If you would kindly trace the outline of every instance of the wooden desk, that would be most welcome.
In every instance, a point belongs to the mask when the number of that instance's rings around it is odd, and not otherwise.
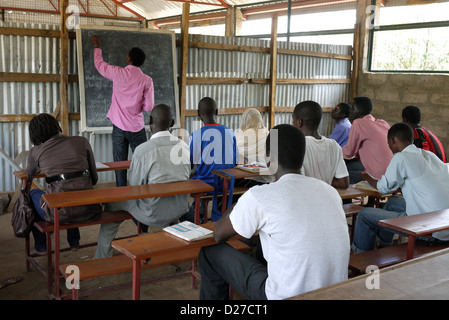
[[[104,168],[97,168],[97,172],[111,171],[120,170],[124,170],[129,169],[130,164],[132,160],[128,160],[126,161],[108,162],[104,163],[102,163],[108,167]],[[14,176],[15,176],[23,181],[27,180],[27,175],[25,171],[23,170],[19,170],[21,171],[15,171],[13,172]],[[35,178],[42,178],[46,177],[44,172],[40,172],[39,174],[34,177]]]
[[[372,273],[360,276],[329,286],[295,296],[289,300],[409,300],[413,299],[418,300],[445,300],[449,299],[449,274],[446,269],[449,264],[449,249],[446,249],[433,253],[389,267],[379,270],[379,289],[368,289],[366,285],[367,280],[371,284],[369,277],[373,277]]]
[[[59,216],[58,208],[84,205],[102,203],[161,197],[185,194],[195,194],[196,205],[195,208],[195,223],[199,224],[200,204],[200,198],[201,194],[215,190],[212,186],[200,180],[189,180],[177,182],[131,186],[85,190],[67,192],[44,194],[42,198],[50,209],[54,209],[54,235],[55,267],[54,269],[55,275],[54,279],[55,283],[55,296],[58,297],[59,291],[59,267],[60,237],[59,233],[60,229]]]
[[[408,242],[406,259],[412,259],[415,246],[415,238],[418,236],[426,236],[436,232],[449,229],[449,209],[445,209],[428,213],[407,216],[377,221],[379,225],[396,231],[408,235]]]
[[[133,271],[132,296],[134,301],[140,299],[140,281],[141,263],[147,261],[151,262],[151,258],[183,250],[198,248],[215,244],[217,244],[213,237],[207,239],[190,242],[177,237],[166,232],[157,232],[159,233],[147,234],[125,239],[117,240],[112,242],[112,247],[114,248],[128,257],[133,260]],[[211,230],[213,230],[215,223],[212,222],[200,225]],[[237,238],[235,237],[229,240],[234,240]]]

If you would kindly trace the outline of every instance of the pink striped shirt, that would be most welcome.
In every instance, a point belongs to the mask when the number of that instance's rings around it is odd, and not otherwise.
[[[143,111],[151,111],[154,106],[154,90],[152,78],[142,72],[141,68],[131,65],[129,65],[124,68],[117,66],[113,66],[103,61],[102,52],[100,48],[94,48],[94,60],[96,68],[101,75],[113,82],[113,91],[110,108],[107,115],[114,125],[125,131],[137,132],[144,128],[144,120]]]
[[[380,179],[385,172],[393,156],[392,152],[389,148],[387,140],[387,134],[390,126],[385,120],[375,119],[370,113],[362,118],[356,119],[353,122],[350,130],[347,144],[342,149],[344,158],[351,158],[358,155],[365,169],[365,171],[377,179]]]

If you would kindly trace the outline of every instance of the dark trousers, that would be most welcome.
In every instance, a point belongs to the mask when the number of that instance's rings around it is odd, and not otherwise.
[[[40,206],[40,202],[42,195],[46,193],[39,189],[31,189],[30,192],[30,196],[32,200],[37,213],[35,216],[35,221],[45,221],[44,212]],[[35,241],[35,250],[39,252],[46,252],[46,237],[44,233],[40,232],[37,228],[33,226],[32,231],[33,236]],[[79,245],[80,233],[78,228],[74,228],[70,229],[67,229],[67,241],[71,248],[77,248]]]
[[[360,182],[362,174],[362,173],[365,169],[363,165],[359,159],[356,159],[352,160],[345,160],[345,161],[349,175],[349,180],[350,178],[349,184],[354,184]]]
[[[250,256],[250,255],[236,250],[226,243],[220,243],[220,244],[204,247],[201,250],[198,257],[198,262],[201,275],[200,300],[224,300],[229,299],[229,286],[231,286],[248,300],[266,300],[265,287],[266,280],[268,275],[266,266]]]
[[[138,145],[147,141],[146,133],[144,127],[141,131],[135,132],[130,132],[122,130],[114,125],[113,126],[112,136],[113,148],[113,157],[114,161],[124,161],[128,160],[129,147],[131,147],[133,153]],[[127,170],[115,170],[116,180],[116,184],[118,187],[127,185]]]

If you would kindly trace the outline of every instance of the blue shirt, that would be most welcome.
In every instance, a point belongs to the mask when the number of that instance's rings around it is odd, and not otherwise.
[[[351,124],[348,118],[344,118],[336,124],[331,135],[328,138],[336,140],[338,144],[342,147],[347,144],[349,132],[351,127]]]
[[[192,179],[199,179],[211,185],[214,185],[214,176],[211,170],[234,168],[238,162],[239,156],[236,142],[236,138],[233,131],[224,125],[218,124],[213,125],[206,125],[192,133],[190,137],[190,159],[193,169],[196,165],[197,167]]]
[[[411,215],[430,212],[449,208],[449,175],[448,166],[439,159],[436,155],[431,152],[418,148],[415,145],[411,144],[400,152],[395,153],[385,173],[377,184],[378,190],[382,193],[388,193],[400,188],[406,203],[406,211],[407,215]],[[433,236],[441,240],[449,240],[449,230],[433,233]]]

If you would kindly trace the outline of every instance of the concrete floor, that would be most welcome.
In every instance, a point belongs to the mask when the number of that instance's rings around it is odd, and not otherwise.
[[[19,282],[0,289],[0,300],[49,300],[46,281],[39,271],[32,267],[31,271],[27,272],[25,264],[25,240],[14,236],[10,221],[12,213],[5,213],[0,216],[0,284],[11,277],[20,277],[24,278]],[[199,281],[194,290],[191,286],[191,276],[176,279],[148,284],[141,287],[141,299],[158,300],[197,300],[199,295]],[[82,280],[81,284],[81,290],[108,286],[120,283],[130,282],[132,277],[131,273],[94,279]],[[80,297],[81,300],[131,300],[131,287],[114,291],[106,292],[90,296]],[[93,258],[95,247],[82,248],[76,252],[65,252],[61,254],[61,263],[73,262]],[[142,271],[142,279],[149,279],[167,275],[177,274],[175,266],[167,266]],[[98,234],[99,226],[80,228],[81,238],[80,244],[95,242]],[[136,234],[136,225],[131,221],[125,221],[120,228],[118,237]],[[189,262],[177,265],[182,272],[191,267]],[[68,246],[65,237],[65,230],[61,235],[61,247]],[[42,266],[46,267],[46,256],[36,258]],[[160,228],[153,228],[148,232],[159,232]],[[70,292],[65,289],[64,281],[61,286],[68,293]],[[31,236],[31,244],[33,247],[33,240]]]

